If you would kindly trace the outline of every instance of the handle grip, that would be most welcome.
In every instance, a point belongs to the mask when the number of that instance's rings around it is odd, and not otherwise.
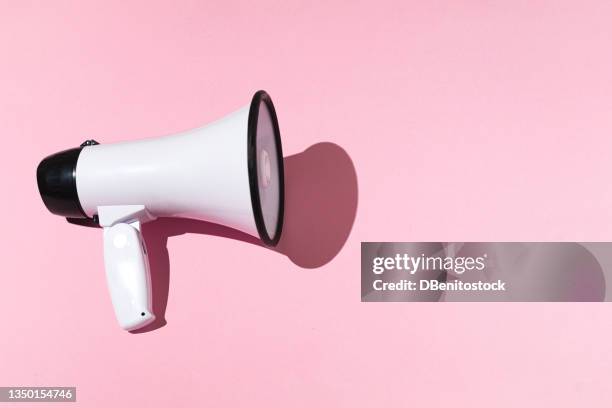
[[[117,319],[120,327],[126,330],[134,330],[144,327],[155,320],[152,307],[151,282],[148,259],[145,246],[140,231],[129,223],[118,223],[104,228],[104,259],[108,286]]]

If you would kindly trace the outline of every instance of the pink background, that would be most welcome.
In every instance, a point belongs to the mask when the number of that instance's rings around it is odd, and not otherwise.
[[[266,1],[99,2],[0,2],[0,136],[2,140],[2,278],[0,285],[0,385],[77,385],[79,405],[90,407],[123,406],[430,406],[515,407],[520,405],[609,407],[612,402],[611,310],[609,304],[360,304],[360,241],[571,240],[611,240],[612,234],[611,134],[612,130],[612,3],[567,1],[304,2]],[[170,274],[165,327],[133,335],[117,328],[105,284],[100,230],[75,226],[47,212],[38,195],[34,171],[41,157],[93,138],[105,143],[167,134],[201,125],[247,103],[252,93],[260,87],[270,92],[277,107],[286,157],[294,155],[288,189],[288,227],[279,252],[215,235],[232,235],[205,225],[153,225],[169,237],[167,258]]]

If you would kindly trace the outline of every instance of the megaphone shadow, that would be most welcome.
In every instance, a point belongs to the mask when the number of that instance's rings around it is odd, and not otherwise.
[[[303,268],[317,268],[330,262],[340,251],[347,239],[355,219],[358,199],[358,188],[356,171],[350,157],[340,146],[327,142],[315,144],[301,153],[284,158],[285,178],[285,216],[282,237],[277,247],[268,249],[285,255],[295,264]],[[152,280],[153,302],[153,311],[158,318],[153,324],[133,332],[137,333],[151,331],[166,325],[165,314],[169,291],[170,265],[167,247],[168,238],[189,233],[210,235],[233,239],[264,247],[258,239],[246,234],[221,225],[195,220],[176,218],[161,218],[143,225],[143,232],[148,251]]]

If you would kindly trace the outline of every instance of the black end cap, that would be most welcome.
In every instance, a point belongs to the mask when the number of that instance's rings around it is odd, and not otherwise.
[[[42,160],[37,169],[37,181],[40,194],[45,205],[51,213],[66,217],[75,218],[88,218],[82,208],[78,197],[76,183],[76,166],[82,147],[79,147],[56,153]]]

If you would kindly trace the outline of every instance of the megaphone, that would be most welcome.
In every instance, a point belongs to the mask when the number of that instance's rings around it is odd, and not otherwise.
[[[273,103],[266,91],[258,91],[252,98],[250,105],[206,126],[174,135],[137,141],[103,144],[89,139],[78,147],[47,156],[37,167],[37,181],[42,200],[50,212],[68,218],[87,218],[103,227],[104,260],[108,286],[118,323],[124,330],[136,330],[154,322],[149,265],[146,247],[141,234],[141,225],[158,217],[179,217],[197,219],[225,225],[259,238],[268,246],[275,246],[281,237],[284,209],[284,170],[279,127]]]

